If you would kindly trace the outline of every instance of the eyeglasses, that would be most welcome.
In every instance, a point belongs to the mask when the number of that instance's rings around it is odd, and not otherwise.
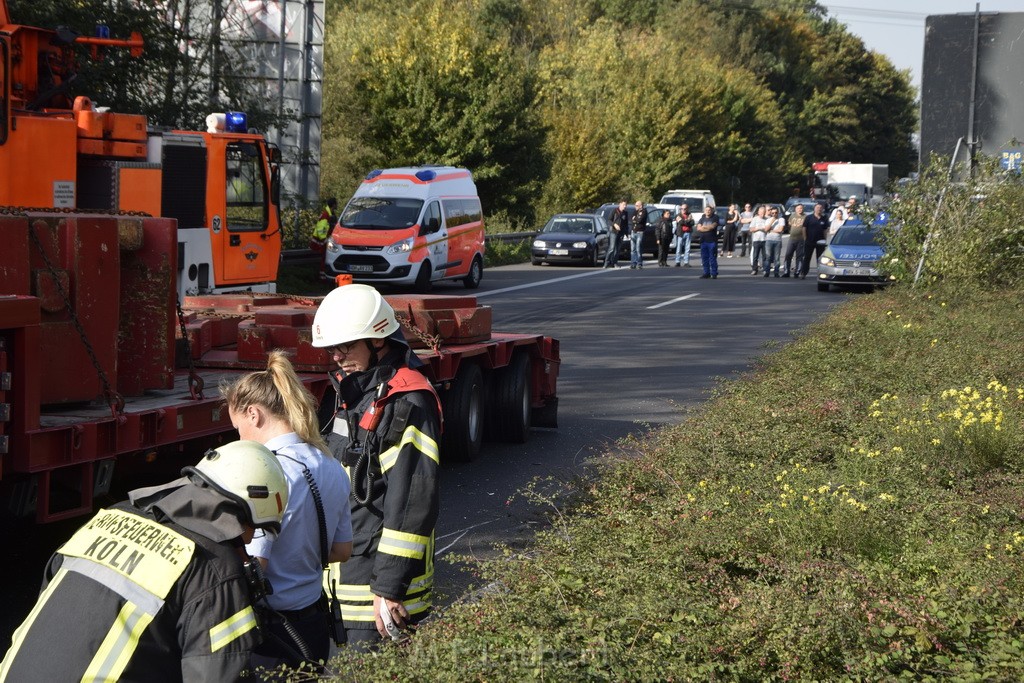
[[[352,342],[330,346],[325,348],[329,355],[334,355],[339,354],[348,356],[356,346],[358,342],[358,340]]]

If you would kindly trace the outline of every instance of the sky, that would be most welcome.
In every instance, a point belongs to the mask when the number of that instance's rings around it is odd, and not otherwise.
[[[861,37],[867,47],[886,55],[898,69],[910,69],[914,87],[920,89],[925,20],[927,16],[938,14],[974,13],[977,2],[973,0],[819,0],[829,11],[830,16],[847,25],[850,32]],[[1024,12],[1024,0],[980,0],[981,12]]]

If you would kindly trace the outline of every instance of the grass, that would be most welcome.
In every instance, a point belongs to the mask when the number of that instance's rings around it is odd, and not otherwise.
[[[345,651],[334,664],[341,680],[519,681],[525,679],[576,680],[1016,680],[1024,676],[1024,389],[1022,292],[1016,288],[993,292],[917,292],[897,287],[842,307],[762,363],[756,375],[725,384],[689,422],[620,444],[606,455],[599,482],[581,482],[571,509],[561,509],[527,556],[509,550],[501,560],[475,566],[483,590],[422,627],[412,642],[363,657]],[[730,420],[737,412],[744,416],[740,430]]]

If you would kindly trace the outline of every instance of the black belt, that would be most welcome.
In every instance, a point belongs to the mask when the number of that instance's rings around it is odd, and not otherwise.
[[[307,607],[296,610],[277,610],[277,613],[291,621],[304,619],[319,613],[324,613],[322,609],[320,600],[318,600]]]

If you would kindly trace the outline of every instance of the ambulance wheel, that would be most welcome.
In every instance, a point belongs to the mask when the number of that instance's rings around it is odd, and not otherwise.
[[[530,370],[531,366],[529,353],[518,352],[513,354],[510,364],[496,372],[491,380],[492,398],[490,417],[490,435],[495,440],[510,443],[525,443],[528,438],[531,425],[532,401]]]
[[[830,285],[826,282],[817,282],[817,290],[820,292],[825,292],[829,291]]]
[[[421,266],[416,278],[414,286],[416,292],[421,293],[427,293],[431,291],[432,287],[432,267],[429,261],[424,261]]]
[[[483,439],[484,407],[485,390],[483,376],[479,366],[471,363],[465,363],[460,368],[450,387],[442,394],[442,402],[444,413],[444,421],[440,455],[442,459],[460,462],[468,462],[474,460],[479,455]]]
[[[482,259],[478,256],[475,256],[471,265],[469,272],[466,277],[462,280],[466,289],[477,289],[479,286],[482,279],[483,269]]]

